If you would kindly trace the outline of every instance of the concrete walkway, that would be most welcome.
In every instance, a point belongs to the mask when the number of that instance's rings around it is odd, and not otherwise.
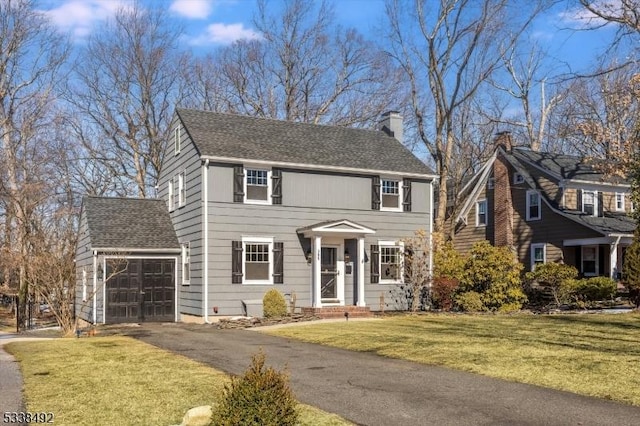
[[[231,374],[241,374],[248,366],[252,355],[262,348],[267,356],[267,364],[279,368],[288,367],[294,393],[300,401],[340,415],[359,425],[581,425],[640,425],[640,408],[530,385],[514,383],[463,372],[381,357],[371,353],[359,353],[270,336],[259,332],[243,330],[219,330],[211,326],[179,324],[149,324],[138,328],[121,329],[122,332],[161,348],[189,357]]]

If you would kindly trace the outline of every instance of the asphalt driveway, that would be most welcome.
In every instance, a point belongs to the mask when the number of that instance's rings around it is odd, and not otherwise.
[[[640,425],[640,408],[533,386],[508,382],[463,372],[382,357],[369,353],[359,353],[275,337],[251,330],[220,330],[212,326],[180,324],[148,324],[141,327],[123,330],[129,335],[158,347],[186,356],[231,374],[241,374],[248,366],[252,355],[262,348],[267,355],[267,364],[280,369],[287,366],[293,390],[300,401],[340,415],[356,424],[367,425],[633,425]]]

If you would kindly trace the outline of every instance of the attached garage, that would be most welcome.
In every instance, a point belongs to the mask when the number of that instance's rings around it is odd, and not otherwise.
[[[174,321],[175,312],[176,268],[176,259],[140,258],[130,258],[126,260],[126,269],[120,272],[107,264],[106,275],[108,279],[106,285],[106,322],[110,323],[159,321],[163,322]]]
[[[76,255],[77,283],[75,312],[79,319],[91,324],[108,323],[173,322],[177,320],[178,290],[177,286],[178,266],[181,249],[164,200],[156,199],[138,199],[95,197],[86,197],[83,201],[79,240]]]

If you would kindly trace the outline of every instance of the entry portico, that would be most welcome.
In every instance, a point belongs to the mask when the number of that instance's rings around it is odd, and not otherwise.
[[[366,306],[364,284],[365,244],[365,236],[375,234],[375,230],[346,219],[327,221],[308,226],[297,230],[298,234],[310,240],[310,246],[306,256],[311,265],[311,293],[312,307],[319,308],[326,306],[345,306],[345,277],[347,273],[347,266],[353,269],[348,273],[354,277],[353,283],[356,306],[362,307]],[[349,240],[356,240],[356,247],[357,253],[350,253],[348,246]]]

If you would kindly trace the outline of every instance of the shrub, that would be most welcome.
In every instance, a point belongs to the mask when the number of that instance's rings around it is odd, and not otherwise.
[[[439,278],[451,278],[459,280],[462,276],[465,266],[466,258],[454,249],[453,243],[449,242],[439,245],[434,254],[434,277]]]
[[[282,293],[276,289],[271,289],[267,291],[263,298],[263,314],[265,318],[282,317],[287,315],[286,301]]]
[[[592,277],[592,278],[577,280],[574,289],[574,296],[578,300],[589,302],[601,301],[604,300],[611,299],[615,294],[617,286],[615,281],[608,277]]]
[[[462,310],[466,312],[477,312],[485,310],[485,307],[481,299],[480,293],[473,291],[468,291],[457,295],[455,298],[456,305]]]
[[[636,309],[640,309],[640,227],[637,226],[632,243],[626,250],[623,267],[623,278],[625,287],[629,290],[629,299],[635,304]]]
[[[233,378],[230,384],[225,386],[220,404],[216,406],[213,418],[213,424],[227,426],[284,426],[295,425],[299,415],[296,401],[289,385],[288,377],[285,373],[276,371],[271,367],[264,369],[265,356],[262,351],[252,357],[252,364],[242,377]]]
[[[536,282],[540,285],[545,286],[550,290],[554,298],[556,305],[560,305],[569,301],[569,295],[567,291],[567,280],[575,279],[578,275],[577,269],[570,265],[555,263],[547,263],[536,266],[534,271],[525,273],[525,279],[530,282]]]
[[[459,285],[458,279],[453,278],[443,277],[439,277],[434,280],[432,286],[432,301],[436,309],[441,309],[444,311],[449,311],[452,309],[454,300],[454,295]]]
[[[492,247],[487,240],[474,244],[465,265],[464,271],[460,280],[459,293],[474,292],[479,293],[483,311],[499,311],[504,309],[517,310],[521,308],[526,299],[520,278],[520,273],[522,269],[522,264],[518,262],[514,253],[508,247]]]

